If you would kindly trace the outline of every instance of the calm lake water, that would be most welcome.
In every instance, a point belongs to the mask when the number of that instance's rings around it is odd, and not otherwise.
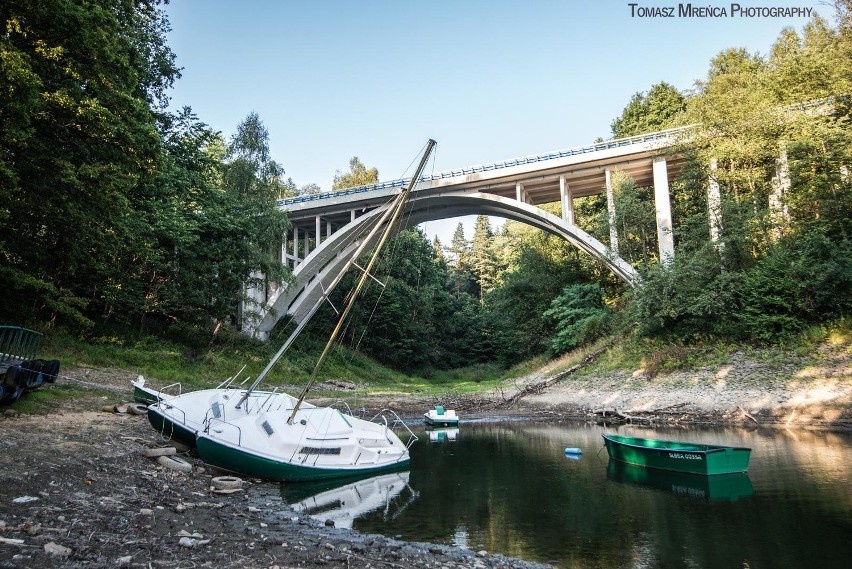
[[[707,477],[658,472],[610,463],[602,444],[603,427],[525,423],[463,423],[457,431],[417,432],[421,439],[412,447],[410,469],[355,482],[318,485],[281,485],[282,500],[320,520],[335,519],[337,525],[412,541],[425,541],[499,553],[565,568],[764,568],[849,567],[852,556],[852,435],[793,431],[753,431],[738,429],[652,429],[629,426],[605,429],[620,434],[751,447],[752,455],[748,474]],[[565,456],[565,447],[580,447],[581,458]]]

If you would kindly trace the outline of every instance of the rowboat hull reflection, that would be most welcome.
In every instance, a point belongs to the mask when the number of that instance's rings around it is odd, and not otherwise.
[[[709,501],[719,501],[732,502],[750,497],[755,493],[748,475],[744,472],[709,476],[665,470],[651,469],[633,465],[614,460],[610,460],[607,467],[607,479],[617,482],[654,488],[693,498],[702,499]]]

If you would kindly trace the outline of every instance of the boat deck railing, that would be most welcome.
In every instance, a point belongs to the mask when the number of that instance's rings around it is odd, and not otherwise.
[[[237,445],[241,447],[241,441],[242,431],[241,427],[230,422],[224,419],[220,418],[211,417],[207,422],[206,426],[204,431],[208,433],[212,430],[214,421],[219,423],[221,425],[225,425],[237,430]]]
[[[384,421],[385,427],[394,430],[400,424],[409,435],[408,441],[406,443],[406,449],[409,449],[419,439],[405,422],[405,421],[401,419],[395,411],[386,408],[379,411],[370,421],[375,422],[380,418]],[[388,425],[387,414],[391,415],[393,420],[392,424]]]
[[[164,393],[168,395],[172,395],[165,392],[168,390],[177,387],[177,396],[180,396],[182,393],[182,386],[180,382],[175,382],[164,387],[159,390],[160,393]]]

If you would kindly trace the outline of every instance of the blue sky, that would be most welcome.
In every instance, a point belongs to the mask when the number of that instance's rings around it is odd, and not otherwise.
[[[347,171],[350,157],[357,155],[367,167],[378,167],[381,181],[412,175],[413,162],[429,137],[439,142],[434,160],[426,172],[436,172],[580,145],[611,136],[610,125],[634,95],[663,80],[684,91],[705,76],[711,57],[730,46],[765,54],[786,25],[801,31],[808,17],[730,17],[730,2],[692,2],[693,6],[724,8],[729,16],[697,18],[650,18],[631,15],[631,2],[643,7],[677,7],[679,2],[628,0],[571,1],[401,0],[173,0],[166,8],[173,29],[167,38],[183,74],[171,93],[173,107],[190,105],[202,121],[229,137],[249,112],[257,112],[269,131],[272,154],[299,187],[312,182],[329,190],[336,170]],[[833,10],[818,0],[740,0],[740,6],[809,7],[833,23]],[[447,241],[459,220],[427,223],[426,232]]]

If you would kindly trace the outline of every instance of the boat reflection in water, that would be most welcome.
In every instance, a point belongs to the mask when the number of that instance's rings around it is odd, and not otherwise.
[[[447,428],[427,428],[426,431],[428,435],[430,444],[431,443],[456,442],[459,431],[459,427],[449,427]]]
[[[618,482],[651,487],[671,492],[680,495],[712,501],[726,501],[731,502],[750,497],[755,493],[747,473],[743,472],[708,476],[641,467],[624,463],[614,460],[610,460],[607,467],[607,479]]]
[[[297,513],[310,516],[322,522],[333,521],[335,527],[352,528],[354,520],[379,510],[386,522],[392,520],[420,495],[409,486],[409,471],[405,471],[358,479],[349,478],[310,483],[281,484],[281,496]]]

